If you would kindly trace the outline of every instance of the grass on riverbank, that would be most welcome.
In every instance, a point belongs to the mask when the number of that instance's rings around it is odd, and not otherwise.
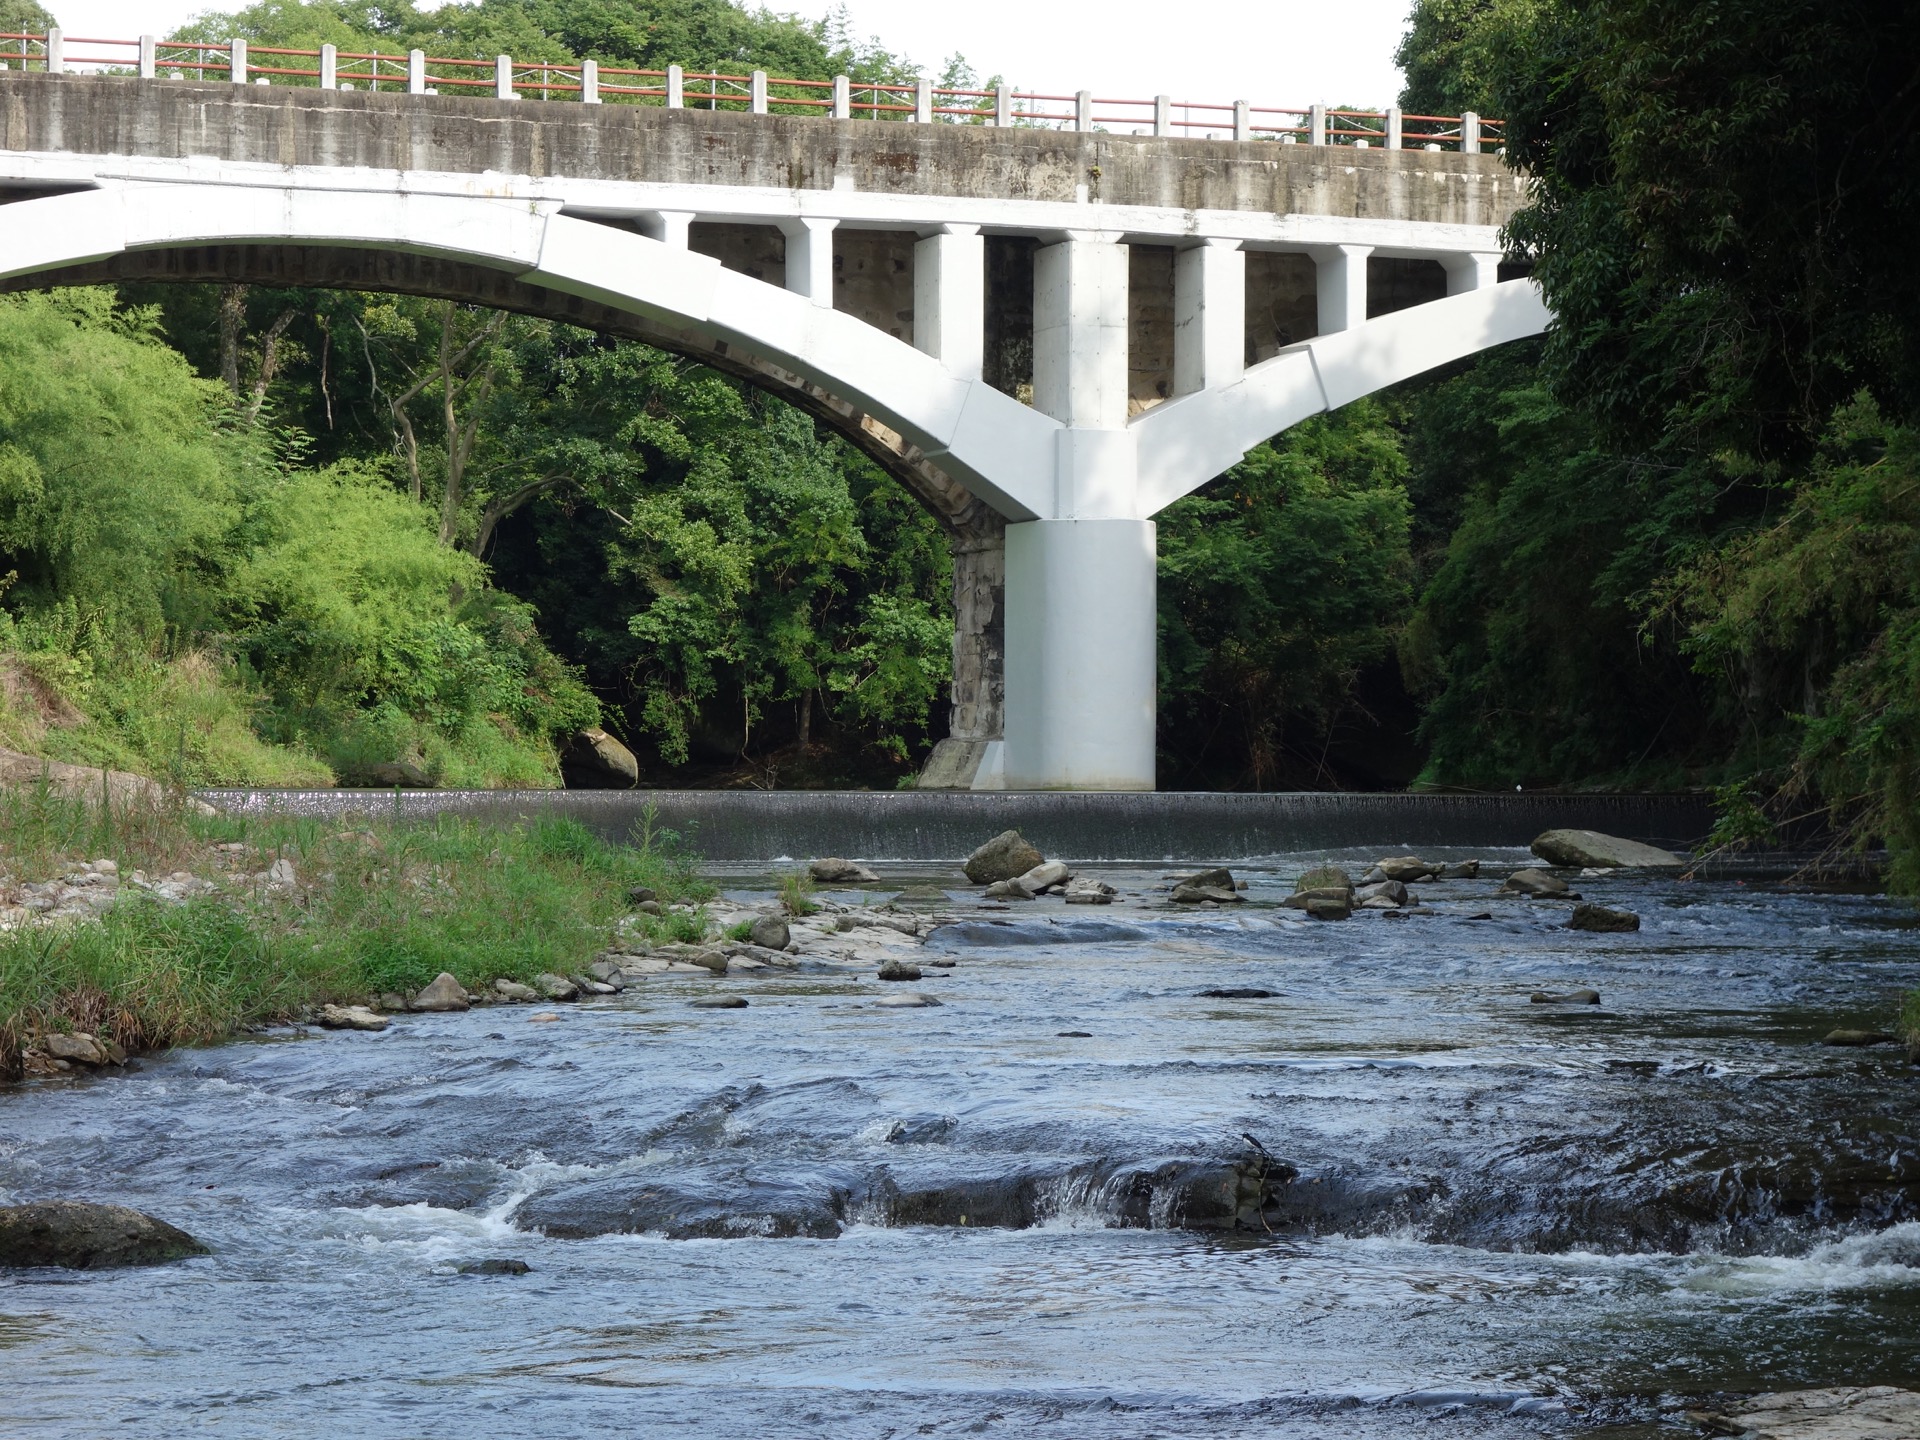
[[[54,877],[83,860],[114,859],[122,871],[121,897],[99,920],[24,927],[0,934],[0,1077],[17,1077],[28,1038],[52,1030],[77,1030],[111,1038],[130,1051],[215,1040],[245,1026],[289,1018],[306,1006],[415,989],[446,970],[477,991],[501,977],[525,981],[546,970],[577,974],[607,942],[634,886],[649,886],[664,900],[702,897],[701,888],[674,837],[648,829],[625,845],[606,844],[574,821],[545,819],[499,827],[451,817],[407,824],[200,816],[174,803],[111,810],[45,789],[0,791],[0,890]],[[177,905],[143,894],[129,880],[136,869],[154,877],[185,871],[217,882],[218,892]],[[294,884],[277,886],[256,878],[280,859],[293,865]],[[684,917],[644,922],[665,937]]]

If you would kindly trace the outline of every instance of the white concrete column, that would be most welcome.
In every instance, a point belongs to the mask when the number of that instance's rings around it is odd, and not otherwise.
[[[995,119],[993,123],[998,127],[1008,127],[1012,125],[1014,112],[1013,105],[1013,93],[1010,86],[1002,84],[995,88]]]
[[[1128,272],[1129,252],[1114,235],[1076,233],[1065,241],[1041,247],[1034,256],[1034,406],[1070,426],[1122,429],[1127,422]]]
[[[248,46],[245,38],[235,38],[230,43],[230,82],[237,84],[246,84],[248,79]]]
[[[138,40],[138,57],[137,66],[139,79],[154,79],[156,74],[156,52],[157,44],[156,37],[149,35],[141,35]]]
[[[63,31],[57,27],[51,27],[48,32],[46,42],[46,71],[50,74],[65,74],[64,55],[64,40]]]
[[[1006,533],[1005,725],[1004,782],[1007,789],[1153,790],[1155,786],[1156,663],[1156,527],[1151,521],[1130,519],[1060,519],[1010,524]]]
[[[1367,311],[1367,260],[1373,246],[1343,244],[1316,248],[1311,252],[1317,266],[1318,314],[1317,334],[1326,335],[1357,327],[1365,322]]]
[[[831,118],[838,120],[846,120],[850,118],[850,78],[845,75],[836,75],[833,80]]]
[[[1498,283],[1498,268],[1502,257],[1499,252],[1475,252],[1441,257],[1448,276],[1448,294],[1453,295],[1488,288]]]
[[[1461,135],[1461,149],[1463,153],[1481,153],[1480,118],[1475,112],[1468,111],[1462,116]]]
[[[1386,113],[1386,148],[1393,150],[1403,149],[1404,130],[1402,109],[1398,106],[1390,106]]]
[[[780,222],[780,227],[786,238],[786,289],[811,299],[816,306],[831,309],[833,302],[833,258],[832,235],[838,220],[808,217]]]
[[[594,104],[602,103],[599,91],[599,74],[597,62],[591,59],[587,59],[582,62],[581,78],[581,99],[583,103]]]
[[[408,61],[408,79],[407,86],[409,94],[422,95],[426,94],[426,57],[423,50],[415,49],[409,52]]]
[[[1318,146],[1327,144],[1327,106],[1322,102],[1311,106],[1308,113],[1309,143]]]
[[[1233,139],[1243,143],[1252,139],[1250,102],[1243,100],[1234,101],[1233,112]]]
[[[518,98],[513,88],[513,67],[511,57],[505,54],[496,56],[495,69],[495,91],[497,99],[510,100]]]
[[[1091,131],[1093,127],[1093,109],[1091,92],[1087,90],[1076,91],[1075,106],[1075,130],[1083,132]]]
[[[635,221],[636,227],[647,237],[681,250],[688,249],[689,228],[695,217],[694,212],[676,211],[660,211],[641,214]]]
[[[978,225],[949,225],[917,242],[914,254],[914,345],[942,362],[952,372],[966,379],[979,379],[983,370],[985,302],[985,247]]]
[[[750,74],[749,113],[761,115],[768,114],[768,80],[766,72],[761,70],[755,70]]]
[[[1234,383],[1244,373],[1246,260],[1237,240],[1210,240],[1175,254],[1174,393],[1192,394]]]
[[[665,80],[665,108],[674,109],[684,108],[684,71],[682,66],[677,64],[668,64]]]
[[[319,89],[334,90],[338,88],[337,72],[338,54],[336,45],[328,43],[321,46],[319,62]]]
[[[916,123],[929,124],[933,122],[933,87],[931,79],[923,76],[916,79],[914,95],[914,111],[913,118]]]
[[[1158,138],[1172,135],[1171,108],[1170,96],[1159,95],[1154,98],[1154,111],[1153,134]]]

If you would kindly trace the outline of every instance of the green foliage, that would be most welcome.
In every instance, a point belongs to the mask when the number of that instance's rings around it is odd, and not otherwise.
[[[1470,111],[1485,116],[1503,116],[1500,83],[1517,53],[1527,47],[1550,0],[1418,0],[1409,17],[1408,28],[1394,56],[1407,78],[1399,103],[1409,115],[1458,116]]]
[[[1313,739],[1322,739],[1349,697],[1360,668],[1387,655],[1409,595],[1409,504],[1403,482],[1408,470],[1399,439],[1379,406],[1363,401],[1328,417],[1311,420],[1255,451],[1206,492],[1181,500],[1159,516],[1162,732],[1172,751],[1163,762],[1176,775],[1183,766],[1234,766],[1233,782],[1268,789],[1284,776],[1321,782]],[[1194,736],[1214,735],[1212,746]]]
[[[794,872],[777,877],[777,888],[782,906],[787,914],[796,918],[808,916],[818,913],[819,907],[812,899],[814,883],[809,873],[803,872]]]

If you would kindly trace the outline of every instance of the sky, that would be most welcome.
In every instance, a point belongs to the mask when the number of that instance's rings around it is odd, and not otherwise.
[[[998,73],[1019,87],[1066,94],[1085,87],[1104,97],[1149,98],[1159,93],[1190,101],[1250,100],[1254,105],[1303,106],[1316,101],[1382,107],[1396,96],[1402,81],[1391,59],[1413,0],[1211,0],[1187,11],[1141,1],[975,0],[954,7],[921,0],[845,0],[854,29],[937,74],[947,56],[960,52],[983,77]],[[44,0],[69,34],[117,38],[165,32],[206,8],[238,8],[190,0]],[[772,0],[767,8],[821,19],[836,0]]]

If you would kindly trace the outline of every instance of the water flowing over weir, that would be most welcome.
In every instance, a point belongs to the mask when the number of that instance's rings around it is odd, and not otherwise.
[[[200,797],[235,813],[291,813],[335,818],[357,813],[415,817],[444,813],[496,820],[539,815],[571,816],[611,840],[625,838],[652,805],[657,824],[683,834],[706,861],[734,864],[838,855],[887,860],[954,861],[1000,830],[1016,827],[1051,856],[1069,860],[1148,863],[1224,859],[1372,846],[1523,846],[1546,828],[1586,828],[1680,848],[1696,842],[1712,825],[1710,803],[1702,796],[1590,795],[1430,795],[1325,793],[965,793],[650,790],[634,791],[502,791],[208,790]]]

